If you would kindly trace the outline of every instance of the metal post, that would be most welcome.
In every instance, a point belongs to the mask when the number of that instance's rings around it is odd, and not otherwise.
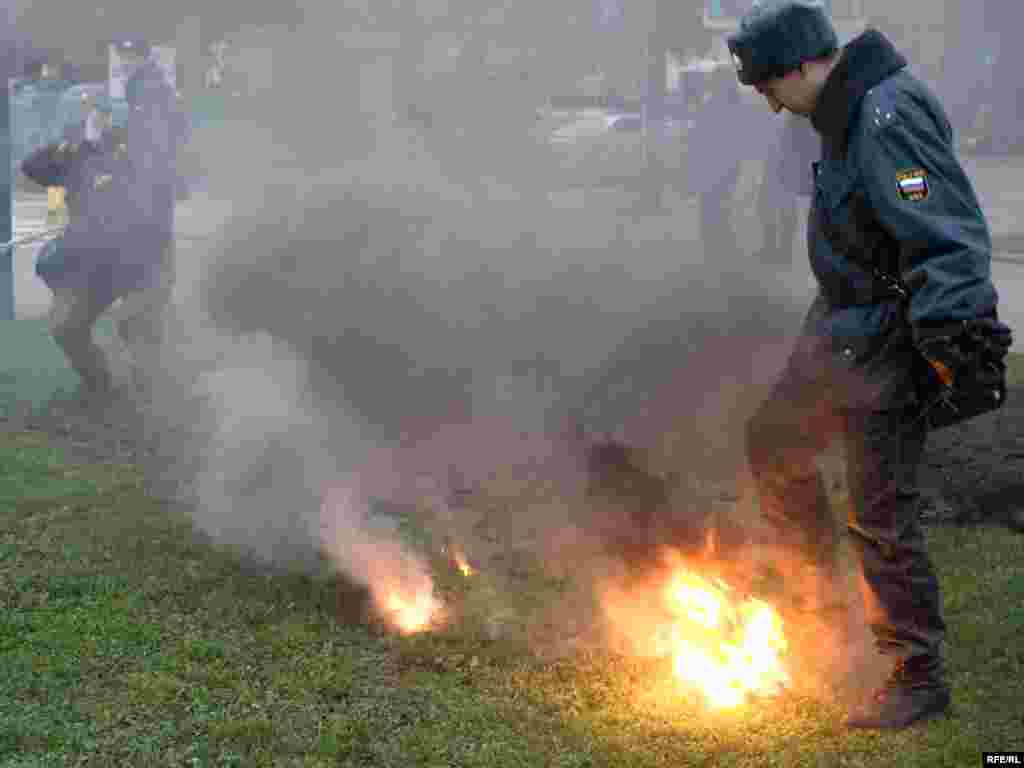
[[[13,176],[12,172],[11,89],[8,71],[0,71],[0,78],[3,84],[3,94],[0,100],[0,167],[3,173],[3,179],[0,183],[0,243],[6,243],[13,239],[14,234],[13,219]],[[0,249],[0,320],[14,320],[14,280],[13,265],[14,247]]]
[[[203,87],[205,73],[203,67],[204,57],[201,40],[201,20],[199,16],[189,16],[182,20],[177,27],[174,43],[177,53],[176,58],[178,74],[178,89],[190,103]]]

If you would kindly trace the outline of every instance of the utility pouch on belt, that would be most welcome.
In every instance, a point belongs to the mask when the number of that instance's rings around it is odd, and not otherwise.
[[[994,318],[973,320],[916,334],[921,341],[939,336],[955,348],[959,363],[953,371],[953,384],[943,382],[933,367],[925,361],[921,367],[921,374],[917,377],[922,410],[921,415],[929,429],[940,429],[1000,408],[1006,399],[1006,357],[1012,342],[1012,334],[1009,328]]]
[[[921,410],[919,418],[932,430],[944,428],[1000,408],[1006,397],[1006,357],[1012,342],[1012,330],[993,316],[989,318],[980,318],[914,332],[915,349],[919,350],[919,358],[915,361],[916,379]],[[844,227],[829,221],[822,222],[822,230],[833,249],[870,274],[877,285],[876,298],[881,299],[899,299],[905,323],[912,294],[926,283],[927,275],[920,270],[904,281],[899,272],[899,243],[880,225],[863,194],[856,194],[852,200],[850,222]],[[933,366],[920,351],[923,345],[939,339],[950,346],[957,363],[950,383],[943,381]]]

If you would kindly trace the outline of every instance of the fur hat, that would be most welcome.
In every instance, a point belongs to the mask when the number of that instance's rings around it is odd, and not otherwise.
[[[806,61],[828,56],[838,49],[838,36],[820,0],[762,0],[743,16],[738,30],[728,38],[727,43],[741,83],[749,85],[784,76]]]

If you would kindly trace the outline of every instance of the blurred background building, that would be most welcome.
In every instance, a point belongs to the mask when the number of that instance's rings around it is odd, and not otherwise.
[[[462,24],[467,13],[481,20],[511,43],[542,55],[553,65],[551,87],[565,90],[564,81],[591,83],[603,76],[606,90],[638,96],[644,82],[654,79],[667,51],[684,60],[691,53],[702,57],[752,0],[566,0],[561,3],[520,3],[511,10],[496,3],[466,4],[457,0],[419,0],[402,11],[410,18],[429,18],[434,30],[447,19],[453,24]],[[150,3],[131,0],[103,0],[99,3],[66,3],[61,0],[21,0],[12,13],[22,37],[31,40],[36,47],[56,51],[79,68],[83,80],[101,79],[106,69],[104,43],[117,36],[143,37],[178,48],[180,82],[185,89],[202,88],[215,56],[210,46],[258,26],[282,30],[302,22],[310,0],[253,0],[219,3],[182,0],[176,3]],[[888,33],[926,75],[941,76],[945,50],[955,47],[964,16],[1006,0],[902,0],[827,0],[837,20],[864,19]]]

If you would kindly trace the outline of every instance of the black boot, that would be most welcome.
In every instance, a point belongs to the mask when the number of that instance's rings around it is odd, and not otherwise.
[[[950,704],[950,691],[943,678],[941,660],[935,657],[918,656],[898,660],[888,682],[876,692],[868,703],[851,713],[846,722],[848,727],[871,729],[902,729],[945,712]]]

